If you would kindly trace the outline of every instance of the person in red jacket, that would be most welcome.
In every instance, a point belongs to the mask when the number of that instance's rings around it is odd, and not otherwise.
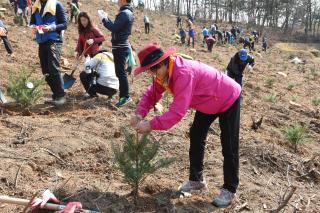
[[[101,31],[95,26],[93,25],[89,16],[88,13],[84,12],[80,12],[78,16],[78,27],[79,37],[75,55],[78,58],[85,50],[87,51],[83,54],[86,56],[90,56],[91,58],[102,49],[102,44],[105,40],[105,38]]]

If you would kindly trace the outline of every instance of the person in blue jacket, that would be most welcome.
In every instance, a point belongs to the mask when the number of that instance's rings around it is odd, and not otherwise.
[[[206,40],[207,37],[208,39],[209,35],[209,30],[204,26],[202,31],[203,37],[203,46],[205,44]]]
[[[111,41],[112,45],[112,51],[114,58],[116,76],[118,77],[120,85],[119,88],[120,92],[119,97],[119,101],[116,105],[117,107],[121,107],[127,104],[132,101],[132,100],[129,94],[129,84],[127,74],[125,70],[126,63],[130,53],[130,46],[128,38],[131,35],[132,27],[134,20],[133,8],[130,5],[132,0],[118,0],[118,6],[121,8],[114,21],[114,22],[109,19],[107,13],[102,10],[98,10],[98,14],[101,21],[106,28],[112,33],[112,37]]]
[[[64,89],[63,81],[60,70],[60,63],[62,44],[62,37],[61,32],[67,29],[67,19],[65,10],[63,6],[59,1],[55,0],[37,0],[32,7],[32,13],[31,18],[30,25],[33,31],[36,35],[36,40],[39,45],[39,55],[42,72],[52,92],[52,99],[51,103],[57,106],[63,105],[66,101]]]
[[[23,24],[23,22],[22,17],[25,21],[26,25],[28,25],[28,20],[27,16],[28,12],[28,1],[26,0],[17,0],[17,7],[18,7],[17,11],[20,21],[19,19],[21,27]]]

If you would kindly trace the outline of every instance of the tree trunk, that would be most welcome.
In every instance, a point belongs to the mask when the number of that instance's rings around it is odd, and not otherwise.
[[[219,18],[219,13],[218,15],[219,11],[220,0],[215,0],[216,3],[215,8],[216,6],[215,10],[216,9],[215,19],[216,23],[218,22]]]
[[[228,8],[229,14],[228,15],[229,23],[232,23],[233,21],[232,17],[233,9],[233,4],[232,0],[229,0],[228,3],[229,3]]]
[[[177,11],[176,13],[179,17],[180,13],[180,0],[177,0]]]

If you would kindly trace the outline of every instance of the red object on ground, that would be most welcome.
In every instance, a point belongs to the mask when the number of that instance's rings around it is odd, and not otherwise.
[[[59,211],[59,213],[75,213],[73,212],[77,209],[82,209],[82,204],[79,202],[69,202],[66,206],[62,211]]]

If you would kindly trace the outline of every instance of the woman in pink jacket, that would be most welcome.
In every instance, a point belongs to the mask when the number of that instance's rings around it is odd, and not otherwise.
[[[179,187],[180,191],[188,192],[192,190],[199,190],[206,187],[206,183],[203,176],[203,163],[206,137],[210,126],[216,118],[219,118],[221,133],[222,152],[224,157],[223,167],[224,175],[224,184],[220,194],[212,202],[215,206],[224,207],[229,205],[232,201],[239,183],[239,137],[240,115],[240,103],[239,99],[241,91],[240,86],[233,80],[226,75],[207,65],[196,61],[188,60],[174,54],[175,48],[170,48],[164,52],[158,44],[153,43],[144,47],[139,53],[140,67],[136,68],[134,72],[136,75],[146,70],[153,75],[156,79],[143,95],[134,114],[131,118],[130,123],[140,133],[147,132],[153,130],[165,130],[169,129],[179,122],[185,115],[190,107],[196,110],[196,112],[193,123],[190,129],[190,142],[189,157],[190,163],[189,180]],[[160,116],[155,117],[149,121],[142,120],[159,100],[165,91],[170,92],[174,98],[170,106],[169,111]]]

